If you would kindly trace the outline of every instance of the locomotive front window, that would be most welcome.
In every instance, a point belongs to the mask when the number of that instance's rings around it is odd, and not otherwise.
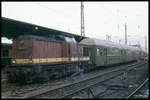
[[[3,50],[3,57],[8,57],[8,55],[9,51],[7,50]]]

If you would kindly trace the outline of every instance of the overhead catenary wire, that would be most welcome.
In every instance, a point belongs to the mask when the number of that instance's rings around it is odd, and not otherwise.
[[[73,16],[72,18],[70,14],[69,15],[65,13],[64,13],[61,11],[56,10],[52,8],[50,8],[44,5],[37,3],[34,4],[41,6],[39,7],[41,7],[45,9],[51,14],[53,12],[58,15],[61,15],[61,17],[62,17],[72,20]],[[67,25],[65,30],[70,32],[70,28],[68,27],[67,29]],[[51,11],[52,11],[52,12],[51,13]],[[61,13],[62,14],[60,14],[60,13]]]
[[[105,8],[103,10],[108,11],[106,12],[109,16],[111,12],[111,15],[113,15],[113,17],[118,20],[119,17],[119,19],[121,18],[108,9],[109,8],[103,5],[105,4],[99,3],[101,4],[97,3],[97,4],[100,8],[101,7]],[[110,16],[111,20],[113,20],[112,17],[111,18]],[[114,17],[114,16],[115,16],[116,17]]]
[[[114,21],[115,18],[117,22],[118,21],[119,23],[118,19],[121,21],[124,16],[119,15],[119,8],[117,9],[116,7],[116,11],[112,12],[114,11],[112,9],[108,9],[110,8],[106,6],[102,3],[96,3],[99,7],[103,7],[103,10],[105,10],[104,13],[108,15],[107,18],[108,16],[111,21]],[[72,15],[71,18],[69,14],[62,12],[64,11],[59,11],[50,7],[47,6],[40,3],[35,3],[35,4],[40,6],[45,9],[48,9],[46,10],[50,12],[48,13],[53,13],[50,11],[52,11],[57,14],[62,13],[60,15],[64,17],[65,18],[72,19]],[[118,27],[118,33],[120,28],[121,28],[118,22],[117,29]],[[67,16],[69,15],[69,17]],[[68,28],[67,29],[68,31]]]
[[[62,16],[66,18],[67,16],[67,18],[71,19],[71,17],[72,19],[71,14],[68,14],[61,11],[55,10],[57,9],[50,8],[44,5],[37,3],[34,4],[41,6],[43,8],[47,9],[47,12],[48,10],[51,14],[50,10],[54,12],[55,13],[60,14],[60,12]],[[68,16],[69,16],[70,17],[68,17]]]
[[[98,7],[102,7],[106,12],[106,13],[110,15],[110,14],[114,17],[112,18],[111,16],[111,21],[115,19],[119,22],[120,19],[120,21],[124,19],[121,18],[126,18],[125,24],[126,23],[128,22],[126,17],[128,16],[119,15],[119,8],[117,8],[117,12],[116,14],[114,10],[114,12],[107,7],[102,3],[98,3],[96,4],[100,6]],[[119,31],[120,26],[118,22],[118,28],[117,26],[118,29],[118,33]],[[138,29],[140,27],[138,24]],[[123,23],[122,25],[124,26]],[[119,19],[119,20],[118,21],[118,19]]]

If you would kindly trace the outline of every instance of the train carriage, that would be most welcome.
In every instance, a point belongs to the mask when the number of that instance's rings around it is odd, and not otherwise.
[[[117,44],[110,41],[103,40],[94,38],[87,38],[85,39],[80,42],[81,44],[85,44],[89,46],[90,48],[90,52],[91,56],[90,57],[90,61],[91,61],[93,65],[98,66],[106,66],[114,64],[125,63],[135,61],[141,58],[143,56],[139,53],[142,52],[144,52],[139,49],[134,47],[132,47],[130,46]]]
[[[94,64],[96,66],[104,66],[112,64],[119,63],[122,61],[121,56],[121,47],[118,47],[117,49],[116,45],[115,45],[112,43],[104,40],[88,38],[83,40],[82,39],[81,44],[84,44],[89,45],[90,49],[90,55],[91,53],[90,59],[93,65]]]

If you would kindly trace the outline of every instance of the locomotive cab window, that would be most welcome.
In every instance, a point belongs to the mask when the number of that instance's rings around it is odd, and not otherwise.
[[[87,47],[83,47],[83,56],[89,56],[89,51]]]
[[[3,57],[8,57],[9,55],[8,56],[9,51],[7,50],[3,50]]]

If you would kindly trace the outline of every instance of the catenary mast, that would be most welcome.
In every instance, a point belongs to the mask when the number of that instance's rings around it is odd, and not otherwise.
[[[81,1],[81,36],[85,36],[85,32],[84,21],[84,8],[83,1]]]

